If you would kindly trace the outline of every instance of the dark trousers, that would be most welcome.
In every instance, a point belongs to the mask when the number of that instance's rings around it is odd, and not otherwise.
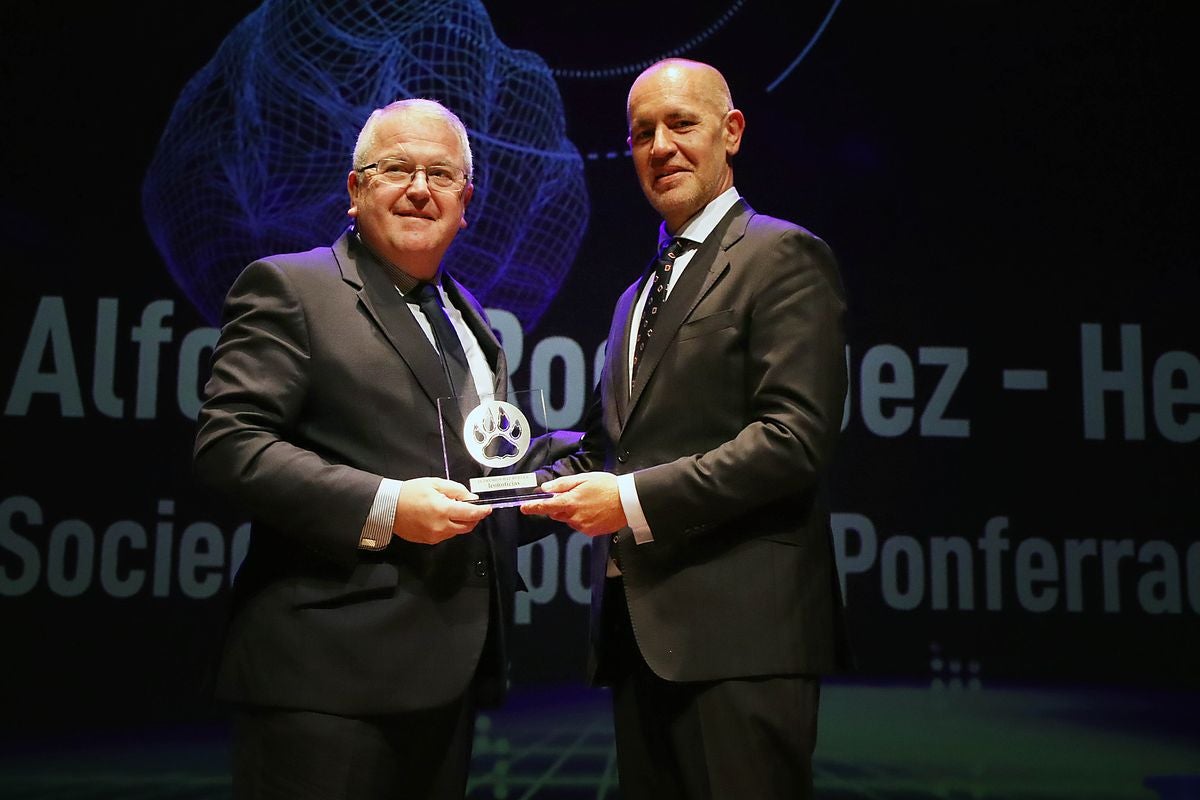
[[[459,800],[465,797],[473,733],[474,707],[465,697],[443,707],[401,714],[361,718],[351,718],[306,711],[242,708],[235,711],[233,720],[233,799],[238,800]]]
[[[814,676],[782,676],[689,683],[667,682],[653,673],[643,659],[633,636],[620,578],[606,584],[603,654],[613,683],[613,707],[620,788],[623,800],[727,800],[735,797],[750,800],[806,800],[813,797],[812,757],[816,741],[820,681]]]

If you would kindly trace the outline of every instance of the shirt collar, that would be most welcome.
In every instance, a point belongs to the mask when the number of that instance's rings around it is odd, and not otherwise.
[[[423,282],[407,273],[402,269],[383,257],[367,244],[355,226],[353,233],[355,241],[374,257],[384,268],[392,282],[402,295],[407,295],[414,290]],[[441,286],[442,271],[440,269],[430,282],[436,285]]]
[[[676,235],[698,243],[704,242],[732,206],[741,198],[735,187],[731,187],[715,198],[684,224]],[[659,250],[674,237],[667,232],[665,221],[659,227]]]

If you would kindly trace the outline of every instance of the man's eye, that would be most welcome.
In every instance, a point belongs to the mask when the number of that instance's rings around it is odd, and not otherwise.
[[[384,165],[383,170],[386,174],[394,175],[407,174],[410,170],[407,164],[400,163],[389,163]]]
[[[453,181],[454,175],[450,169],[443,167],[431,167],[426,169],[427,176],[432,180]]]

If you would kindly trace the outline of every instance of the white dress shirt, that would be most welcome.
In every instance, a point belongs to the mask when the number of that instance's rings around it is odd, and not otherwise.
[[[731,186],[685,223],[675,235],[700,243],[704,242],[727,213],[740,198],[736,188]],[[622,507],[636,542],[641,544],[654,540],[636,492],[635,472],[617,476],[617,481]],[[631,319],[631,329],[628,337],[629,349],[627,356],[630,372],[627,378],[628,385],[632,384],[633,351],[636,343],[636,327],[649,292],[651,282],[647,281],[636,302]],[[666,287],[667,298],[699,247],[682,254],[676,259]],[[664,223],[659,226],[659,249],[672,238]],[[610,576],[614,573],[615,565],[610,563],[608,572]]]

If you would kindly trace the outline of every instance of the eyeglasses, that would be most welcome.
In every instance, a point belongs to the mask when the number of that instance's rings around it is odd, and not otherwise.
[[[401,188],[407,187],[413,180],[417,172],[424,172],[427,184],[430,189],[440,191],[452,191],[462,188],[467,180],[463,170],[447,165],[416,165],[399,158],[382,158],[375,162],[355,169],[365,174],[369,170],[373,170],[375,178],[389,185]]]

